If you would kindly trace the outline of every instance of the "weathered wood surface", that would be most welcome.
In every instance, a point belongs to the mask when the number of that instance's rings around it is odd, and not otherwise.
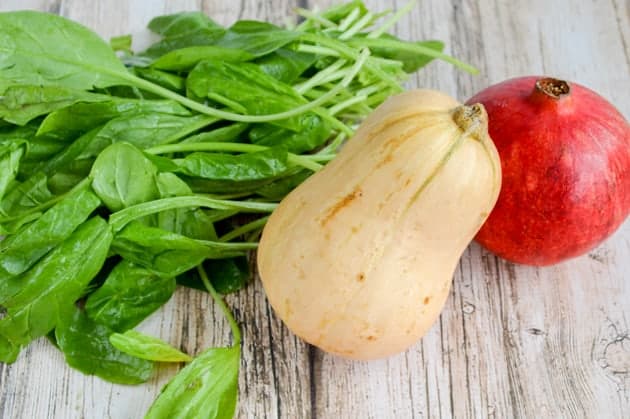
[[[513,265],[496,258],[473,243],[464,255],[454,277],[452,292],[439,321],[421,341],[406,353],[387,360],[372,362],[351,362],[331,357],[300,342],[274,317],[258,283],[228,300],[244,329],[244,341],[238,418],[263,418],[626,418],[630,417],[630,221],[608,241],[588,255],[551,268],[540,269]],[[481,76],[467,75],[444,63],[434,63],[414,77],[410,85],[440,89],[463,100],[490,83],[513,76],[529,74],[555,75],[587,85],[612,101],[628,119],[630,115],[630,3],[626,0],[573,1],[425,0],[394,29],[400,37],[419,39],[435,38],[446,41],[449,52],[481,69]],[[56,350],[43,339],[30,346],[13,365],[0,367],[0,418],[140,418],[165,382],[175,373],[174,367],[164,367],[149,384],[133,387],[114,385],[69,369]],[[225,25],[239,18],[259,18],[281,23],[294,7],[325,7],[330,1],[296,1],[110,0],[0,0],[0,10],[27,8],[51,11],[82,22],[105,37],[139,31],[155,15],[184,10],[203,10]],[[158,335],[194,354],[208,346],[225,344],[230,329],[207,295],[181,289],[165,308],[142,326],[144,330]],[[403,2],[369,1],[370,8],[400,7]]]

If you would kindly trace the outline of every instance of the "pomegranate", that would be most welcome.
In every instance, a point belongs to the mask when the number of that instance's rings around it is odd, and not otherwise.
[[[540,266],[553,264],[584,254],[605,240],[624,222],[630,211],[630,125],[612,105],[596,93],[578,84],[545,77],[522,77],[505,81],[487,88],[470,99],[468,103],[483,103],[489,116],[489,132],[499,152],[503,176],[502,188],[496,206],[475,239],[494,254],[513,262]]]

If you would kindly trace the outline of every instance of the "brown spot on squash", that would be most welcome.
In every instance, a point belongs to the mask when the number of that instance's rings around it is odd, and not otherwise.
[[[394,160],[393,159],[392,153],[389,153],[379,161],[375,167],[377,170],[386,164],[387,164]]]
[[[329,222],[333,218],[342,210],[349,205],[363,194],[360,188],[356,187],[353,191],[345,196],[330,208],[320,223],[323,226]]]
[[[374,341],[378,338],[377,337],[373,335],[370,335],[366,337],[366,340],[370,341]]]
[[[357,275],[357,278],[358,282],[364,282],[365,280],[365,273],[361,272]]]
[[[431,297],[430,296],[426,296],[423,301],[424,306],[425,305],[429,304],[429,303],[431,299]]]

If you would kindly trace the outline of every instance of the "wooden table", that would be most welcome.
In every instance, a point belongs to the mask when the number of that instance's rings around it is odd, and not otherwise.
[[[244,330],[244,339],[238,417],[243,418],[481,418],[630,418],[630,222],[626,222],[612,238],[588,255],[553,267],[541,269],[514,265],[496,258],[473,243],[465,252],[454,277],[452,292],[438,322],[418,344],[400,356],[376,362],[350,362],[330,356],[297,340],[273,314],[258,283],[228,300]],[[463,100],[487,85],[517,75],[538,74],[553,75],[582,83],[606,96],[628,118],[630,114],[630,3],[626,0],[587,1],[424,0],[394,30],[405,39],[440,39],[446,42],[448,52],[478,67],[482,74],[475,77],[437,61],[413,77],[411,85],[439,89]],[[110,384],[67,368],[60,353],[42,338],[26,349],[15,364],[0,366],[0,417],[9,419],[74,418],[140,418],[164,384],[177,370],[173,367],[160,368],[157,376],[145,385],[131,387]],[[114,0],[1,0],[0,9],[32,8],[57,13],[84,23],[105,37],[140,31],[152,16],[183,10],[203,10],[224,25],[243,18],[266,19],[280,24],[294,7],[326,7],[331,1],[298,1]],[[194,354],[209,346],[227,344],[230,329],[207,294],[180,289],[173,300],[141,327]],[[367,4],[376,10],[391,6],[391,2],[373,0]]]

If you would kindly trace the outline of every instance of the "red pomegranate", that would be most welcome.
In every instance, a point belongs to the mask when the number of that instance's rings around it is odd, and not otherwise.
[[[624,221],[630,212],[630,125],[614,107],[598,94],[578,84],[545,77],[522,77],[505,81],[487,88],[470,99],[468,103],[483,103],[489,116],[489,132],[499,152],[503,174],[502,188],[497,204],[475,239],[494,254],[513,262],[531,265],[550,265],[586,253],[610,236]]]

